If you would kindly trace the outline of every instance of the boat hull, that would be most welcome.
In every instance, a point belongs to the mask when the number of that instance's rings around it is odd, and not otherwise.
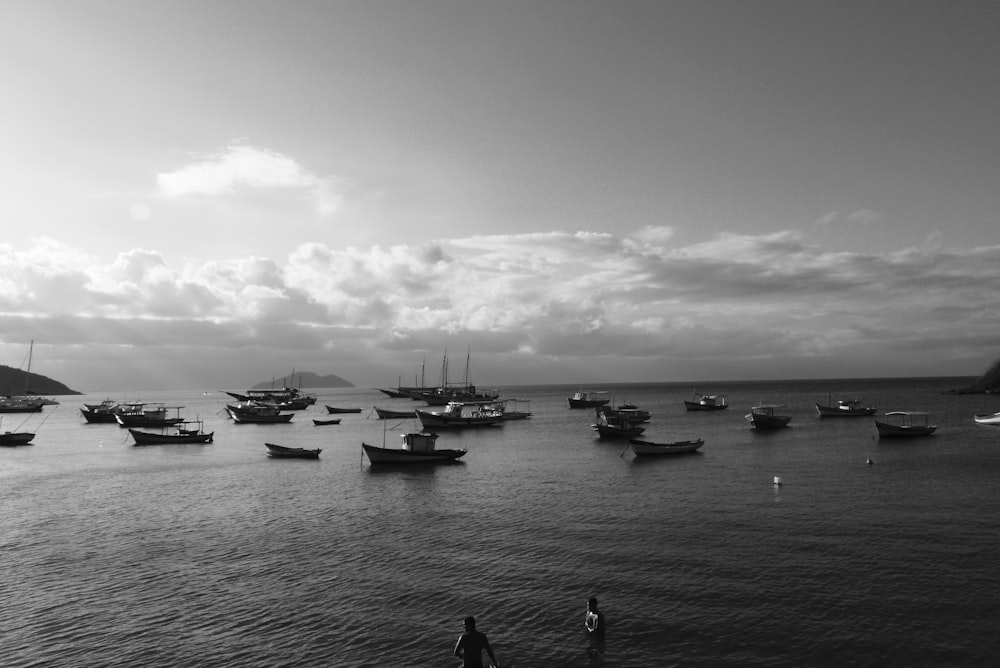
[[[635,426],[629,427],[625,427],[608,424],[602,424],[598,423],[593,426],[602,439],[629,439],[634,438],[640,435],[645,431],[644,427]]]
[[[698,450],[705,442],[701,439],[664,443],[653,442],[637,439],[630,439],[630,444],[634,453],[638,456],[652,456],[678,454],[694,452]]]
[[[835,406],[828,406],[815,403],[819,417],[854,417],[874,415],[877,411],[877,407],[856,407],[848,406],[843,404]]]
[[[318,459],[322,449],[313,449],[295,448],[268,443],[265,443],[269,457],[276,458],[313,459]]]
[[[925,426],[918,426],[894,425],[877,421],[875,422],[877,433],[880,438],[900,438],[925,436],[933,434],[936,430],[936,426],[931,425]]]
[[[201,444],[213,442],[214,432],[205,433],[159,434],[139,431],[134,429],[128,429],[133,438],[136,446],[175,444]]]
[[[362,447],[371,464],[414,464],[456,461],[468,452],[464,449],[437,449],[424,452],[394,448],[384,448],[363,443]]]
[[[1000,413],[996,413],[991,415],[975,415],[974,419],[976,423],[986,425],[1000,425]]]
[[[235,409],[229,405],[227,410],[234,422],[238,424],[249,423],[261,424],[288,423],[294,415],[293,413],[274,413],[269,411],[263,412],[246,411]]]
[[[751,413],[746,416],[747,421],[757,430],[775,430],[787,427],[791,419],[791,416],[779,415],[769,415],[755,414]]]
[[[724,410],[728,408],[728,405],[724,404],[712,404],[685,400],[684,404],[686,411],[713,411]]]
[[[35,436],[35,433],[23,432],[8,432],[0,434],[0,446],[7,447],[29,445]]]
[[[375,411],[379,419],[403,419],[416,417],[416,413],[413,409],[409,410],[400,410],[386,409],[375,407]]]
[[[326,407],[328,414],[348,414],[361,413],[363,409],[359,408],[340,408],[327,405]]]
[[[337,419],[324,420],[318,419],[313,419],[312,421],[315,426],[320,426],[337,425],[341,423],[341,419],[337,418]]]

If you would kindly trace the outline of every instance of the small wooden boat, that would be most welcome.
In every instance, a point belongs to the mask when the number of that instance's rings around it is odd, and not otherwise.
[[[123,428],[163,428],[173,426],[185,421],[179,414],[180,406],[169,407],[159,404],[137,403],[129,403],[121,406],[113,412],[115,421]],[[167,414],[170,409],[177,410],[176,415],[172,417]]]
[[[235,423],[239,424],[252,423],[261,424],[290,422],[295,413],[282,413],[280,408],[274,405],[249,402],[236,405],[226,405],[227,411]]]
[[[976,423],[986,425],[1000,425],[1000,412],[989,415],[975,415],[974,419]]]
[[[634,452],[638,456],[650,456],[676,454],[694,452],[698,450],[705,442],[701,439],[680,441],[664,443],[654,442],[638,439],[630,439],[630,444]]]
[[[436,462],[447,462],[456,461],[468,452],[464,449],[436,449],[435,445],[438,435],[434,433],[408,433],[401,436],[402,448],[392,448],[380,447],[362,443],[363,449],[372,465],[381,464],[416,464]]]
[[[639,437],[646,429],[619,413],[612,415],[606,407],[599,407],[595,409],[596,415],[596,423],[592,426],[602,439],[621,439]]]
[[[322,449],[309,449],[285,446],[269,443],[265,443],[268,452],[268,456],[275,458],[289,458],[312,459],[318,459]]]
[[[415,409],[403,410],[398,410],[381,408],[376,406],[374,409],[379,419],[403,419],[416,417]]]
[[[692,400],[685,400],[684,404],[686,411],[709,411],[724,410],[728,408],[725,395],[711,395],[701,394],[694,391]]]
[[[594,408],[607,405],[611,401],[607,391],[592,391],[586,392],[581,389],[568,399],[570,409],[590,408]]]
[[[9,447],[29,445],[35,436],[35,433],[25,432],[8,432],[10,431],[0,433],[0,447]]]
[[[84,407],[80,409],[81,413],[88,424],[93,423],[116,423],[114,414],[119,405],[115,400],[107,399],[98,404],[84,404]]]
[[[503,418],[505,421],[528,419],[532,417],[532,412],[527,409],[530,405],[530,400],[516,399],[505,399],[498,402],[501,407]]]
[[[339,417],[335,419],[330,419],[326,420],[318,419],[313,419],[312,421],[315,426],[319,426],[336,425],[340,424],[341,420]]]
[[[349,414],[360,413],[362,410],[362,408],[343,408],[335,407],[327,405],[326,408],[329,414]]]
[[[855,398],[853,399],[840,400],[834,405],[828,404],[824,405],[818,403],[814,404],[820,417],[852,417],[874,415],[877,411],[877,407],[864,405],[861,399]]]
[[[201,444],[213,442],[214,432],[204,432],[202,428],[202,422],[177,423],[174,433],[153,433],[129,428],[129,432],[133,437],[134,445],[139,446],[173,444]],[[198,428],[184,428],[180,424],[197,424]]]
[[[757,406],[753,406],[748,414],[745,415],[745,419],[757,430],[772,430],[787,427],[791,419],[790,415],[782,415],[775,413],[775,410],[783,407],[783,405],[777,404],[762,404]]]
[[[919,412],[893,411],[885,414],[883,421],[876,420],[875,424],[878,438],[885,438],[926,436],[932,434],[936,431],[937,426],[929,423],[929,413]]]

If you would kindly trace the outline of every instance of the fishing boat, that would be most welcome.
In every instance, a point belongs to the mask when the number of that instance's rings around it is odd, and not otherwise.
[[[204,432],[202,421],[189,421],[182,423],[178,423],[172,433],[153,433],[130,428],[129,431],[133,438],[136,446],[175,444],[201,444],[213,442],[214,432]],[[185,424],[198,425],[193,428],[185,428]]]
[[[521,420],[531,418],[533,413],[528,410],[530,404],[530,400],[518,399],[504,399],[499,402],[504,420]]]
[[[88,424],[93,423],[116,423],[114,414],[119,405],[115,400],[107,399],[98,404],[84,404],[84,407],[80,409],[81,413]]]
[[[884,414],[884,420],[875,420],[876,431],[879,438],[910,437],[923,436],[933,434],[938,426],[930,424],[930,414],[922,412],[894,411]]]
[[[444,409],[435,411],[423,409],[414,410],[424,429],[459,428],[473,428],[484,427],[502,424],[504,420],[501,406],[493,404],[466,404],[459,402],[449,402]]]
[[[415,409],[403,410],[398,410],[382,408],[376,406],[374,409],[379,419],[403,419],[416,417]]]
[[[749,422],[751,426],[758,430],[772,430],[787,427],[791,419],[791,415],[784,415],[776,413],[776,410],[785,407],[780,404],[762,404],[752,407],[749,413],[745,415],[745,419]]]
[[[645,431],[645,428],[620,415],[610,417],[605,407],[599,407],[595,409],[596,417],[596,423],[592,426],[595,431],[597,431],[601,439],[622,439],[638,437]]]
[[[1000,425],[1000,412],[989,415],[975,415],[974,419],[976,423],[986,425]]]
[[[354,414],[362,412],[362,408],[341,408],[327,405],[326,407],[328,414]]]
[[[318,459],[322,449],[308,449],[296,447],[290,447],[269,443],[265,443],[268,456],[274,458],[289,458],[312,459]]]
[[[341,420],[340,418],[330,419],[322,420],[324,419],[315,419],[315,417],[312,421],[315,426],[321,426],[336,425],[340,424]]]
[[[380,447],[362,443],[363,450],[372,465],[379,464],[414,464],[455,461],[462,457],[468,452],[464,449],[436,449],[435,445],[438,437],[436,433],[409,433],[401,435],[402,444],[400,448],[394,448]]]
[[[692,400],[684,400],[684,406],[687,411],[711,411],[724,410],[728,408],[725,395],[715,395],[701,394],[694,390]]]
[[[113,412],[115,420],[121,428],[163,428],[173,426],[185,421],[179,414],[181,406],[167,406],[157,403],[132,402],[121,406]],[[170,410],[178,411],[173,417],[168,414]]]
[[[611,401],[607,391],[584,391],[581,389],[568,399],[570,409],[590,408],[594,408],[607,405]]]
[[[853,399],[848,399],[838,400],[836,404],[832,404],[829,399],[826,405],[818,403],[814,404],[820,417],[852,417],[874,415],[877,411],[877,407],[865,405],[858,397]]]
[[[611,420],[620,418],[625,419],[633,423],[640,423],[649,421],[651,417],[651,413],[647,410],[638,408],[635,404],[622,404],[616,407],[604,406],[602,409],[605,415]]]
[[[9,447],[29,445],[34,438],[36,434],[29,432],[13,432],[8,431],[0,433],[0,446],[5,447]]]
[[[630,445],[636,456],[649,456],[677,454],[694,452],[701,448],[704,443],[703,439],[687,440],[663,443],[637,439],[630,439]]]
[[[236,405],[227,405],[226,410],[235,423],[241,424],[252,423],[259,424],[282,423],[290,422],[295,413],[283,413],[277,405],[269,404],[261,404],[254,402],[242,402]]]
[[[496,402],[499,397],[499,391],[494,389],[490,391],[479,391],[475,385],[470,382],[470,370],[471,348],[467,354],[464,383],[450,383],[448,375],[448,357],[446,353],[442,360],[441,383],[439,387],[429,389],[425,388],[411,390],[409,394],[413,399],[423,401],[430,406],[446,406],[452,403],[473,404],[477,403],[488,404]]]
[[[225,392],[241,403],[253,402],[278,406],[281,410],[303,410],[316,403],[316,397],[303,394],[299,389],[291,387],[285,387],[278,389],[252,389],[239,393],[227,391]]]
[[[391,398],[410,398],[410,394],[408,390],[400,388],[401,389],[376,388],[381,392],[387,396]]]

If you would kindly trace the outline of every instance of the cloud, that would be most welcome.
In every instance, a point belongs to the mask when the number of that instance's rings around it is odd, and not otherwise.
[[[241,369],[235,350],[251,351],[254,364],[281,362],[303,368],[306,361],[337,358],[357,375],[415,360],[448,347],[473,347],[485,360],[495,359],[493,374],[538,373],[547,365],[622,374],[619,378],[664,379],[663,373],[715,373],[723,378],[787,368],[827,369],[833,375],[871,374],[893,359],[917,375],[931,372],[927,360],[935,360],[946,373],[951,361],[992,359],[1000,317],[995,287],[1000,279],[1000,246],[969,249],[907,248],[884,254],[824,252],[793,232],[753,235],[721,234],[706,242],[679,247],[668,233],[609,234],[584,232],[478,236],[388,247],[336,249],[319,243],[303,244],[284,260],[255,257],[177,268],[158,252],[133,248],[105,266],[65,245],[42,239],[26,251],[0,245],[0,331],[29,338],[40,319],[49,319],[45,337],[69,349],[94,345],[142,348],[143,354],[203,359],[206,369],[228,360]]]
[[[267,149],[241,144],[232,144],[222,151],[214,154],[195,155],[195,162],[173,171],[157,174],[157,183],[161,194],[166,197],[174,198],[192,195],[215,197],[235,194],[239,188],[262,189],[282,189],[302,192],[311,197],[315,211],[322,215],[332,215],[339,210],[343,202],[343,195],[337,179],[331,176],[321,177],[309,171],[292,158]]]

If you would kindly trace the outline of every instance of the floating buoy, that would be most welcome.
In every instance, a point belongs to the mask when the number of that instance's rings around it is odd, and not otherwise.
[[[775,476],[774,475],[773,482],[775,486],[780,486],[783,484],[782,480],[780,476]]]

